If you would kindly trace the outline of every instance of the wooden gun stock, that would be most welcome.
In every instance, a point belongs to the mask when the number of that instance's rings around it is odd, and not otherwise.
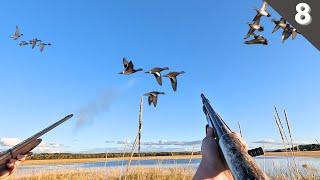
[[[15,146],[4,152],[0,153],[0,171],[4,170],[6,169],[6,165],[9,161],[11,159],[16,159],[19,154],[22,155],[24,155],[30,152],[31,151],[40,144],[42,140],[38,138],[40,138],[40,137],[53,129],[71,118],[74,115],[72,114],[71,114],[67,116],[48,127],[39,132],[20,143]]]
[[[16,159],[19,154],[22,155],[29,153],[31,151],[40,144],[42,140],[40,139],[35,139],[20,146],[15,149],[9,150],[4,153],[5,154],[1,154],[0,161],[0,171],[2,171],[6,169],[6,165],[10,160],[11,159]]]

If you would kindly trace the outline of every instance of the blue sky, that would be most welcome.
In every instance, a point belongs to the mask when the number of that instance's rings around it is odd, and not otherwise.
[[[45,142],[60,144],[63,151],[77,152],[119,148],[124,147],[116,143],[106,143],[106,141],[132,141],[136,135],[139,99],[143,93],[153,90],[165,91],[167,95],[159,97],[158,108],[145,106],[143,117],[143,142],[156,142],[161,140],[185,142],[201,140],[204,135],[205,117],[202,112],[200,93],[205,93],[219,113],[232,128],[237,129],[237,121],[241,122],[245,139],[253,146],[250,142],[267,139],[279,140],[273,117],[273,105],[287,109],[293,128],[295,140],[314,142],[319,137],[320,71],[319,51],[300,35],[295,41],[289,40],[283,45],[280,40],[281,32],[271,35],[273,24],[266,17],[262,21],[266,30],[263,34],[269,39],[270,46],[247,46],[243,44],[243,37],[248,29],[247,23],[256,14],[252,7],[261,5],[261,1],[213,1],[205,0],[171,1],[123,0],[65,1],[61,0],[49,1],[32,0],[28,1],[7,1],[1,1],[0,12],[0,101],[0,138],[15,138],[24,139],[69,113],[76,113],[91,104],[104,103],[104,99],[107,94],[107,102],[90,122],[76,128],[77,116],[43,137]],[[178,90],[175,94],[170,87],[169,80],[165,79],[162,87],[158,86],[152,76],[140,73],[129,76],[122,76],[116,73],[122,70],[122,56],[132,59],[137,67],[141,67],[147,70],[155,66],[168,66],[173,70],[183,70],[187,72],[179,78]],[[20,48],[17,43],[8,37],[15,31],[15,25],[19,25],[24,36],[21,40],[27,40],[36,37],[53,44],[42,53],[29,47]],[[169,147],[145,146],[162,150]],[[280,18],[276,12],[270,10],[274,18]]]

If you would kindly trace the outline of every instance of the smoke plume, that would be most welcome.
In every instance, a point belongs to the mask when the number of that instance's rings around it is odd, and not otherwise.
[[[76,128],[78,128],[82,126],[92,124],[97,116],[101,113],[102,113],[108,110],[112,103],[119,97],[120,93],[120,92],[114,89],[109,89],[98,96],[95,101],[90,102],[86,105],[79,109],[78,113],[77,114],[77,118]]]

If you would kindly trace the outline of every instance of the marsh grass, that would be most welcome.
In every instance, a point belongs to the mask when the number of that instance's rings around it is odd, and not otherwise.
[[[14,176],[10,179],[15,180],[57,180],[88,180],[92,179],[97,180],[106,180],[104,179],[113,180],[119,179],[124,180],[124,179],[131,180],[154,180],[183,180],[192,179],[193,173],[194,175],[194,170],[190,168],[156,168],[134,167],[129,170],[126,175],[119,178],[121,173],[121,169],[85,169],[56,171],[39,173],[39,174],[23,176]]]
[[[318,170],[310,165],[306,165],[306,167],[297,168],[296,166],[288,167],[292,169],[289,173],[287,169],[288,168],[282,169],[277,169],[277,173],[273,174],[275,175],[270,176],[270,179],[277,180],[286,180],[290,179],[295,180],[319,180],[320,177],[318,176],[319,172]],[[304,164],[303,166],[305,166]]]
[[[305,179],[309,180],[310,179],[320,179],[318,169],[315,168],[308,164],[303,164],[302,167],[298,167],[294,154],[294,144],[292,134],[292,127],[289,121],[288,115],[286,110],[284,110],[284,116],[287,127],[287,132],[286,132],[279,114],[277,109],[274,105],[275,114],[274,116],[277,127],[278,127],[279,133],[283,143],[285,153],[287,153],[287,159],[288,163],[287,167],[283,167],[285,168],[276,170],[279,171],[270,179],[277,179],[281,180],[294,179],[300,180]],[[289,134],[290,140],[290,142],[287,137],[287,133]],[[291,156],[289,156],[288,151],[289,150],[291,152]],[[298,152],[299,151],[297,147],[296,152]]]
[[[176,166],[171,168],[163,167],[144,167],[131,167],[125,176],[123,175],[119,178],[121,173],[122,173],[120,168],[101,168],[81,169],[45,171],[37,174],[29,175],[17,176],[13,175],[9,180],[107,180],[115,180],[119,179],[124,180],[124,179],[131,180],[191,180],[196,170],[192,168],[188,168],[180,167]],[[318,170],[309,165],[303,165],[305,166],[300,168],[298,173],[293,174],[288,172],[286,168],[280,169],[275,169],[271,172],[267,172],[271,180],[286,180],[290,179],[303,180],[318,180],[319,176],[316,175],[320,172]]]

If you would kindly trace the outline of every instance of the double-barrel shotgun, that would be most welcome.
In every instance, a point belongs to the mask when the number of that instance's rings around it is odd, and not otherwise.
[[[231,130],[225,122],[219,115],[219,114],[214,111],[210,104],[209,100],[202,94],[201,95],[203,106],[203,110],[208,122],[209,127],[213,128],[214,132],[214,137],[217,142],[219,149],[225,160],[235,180],[250,180],[255,179],[260,180],[264,180],[268,179],[267,175],[263,172],[254,160],[253,156],[263,155],[263,151],[262,148],[258,148],[251,150],[247,151],[242,141],[239,139],[240,137],[235,136]]]
[[[41,143],[42,139],[39,139],[40,137],[56,127],[68,120],[74,115],[72,114],[71,114],[67,116],[48,127],[39,132],[20,143],[9,149],[1,153],[0,154],[0,171],[4,170],[7,168],[6,165],[10,160],[11,159],[16,159],[18,155],[23,155],[28,153],[31,151]]]

